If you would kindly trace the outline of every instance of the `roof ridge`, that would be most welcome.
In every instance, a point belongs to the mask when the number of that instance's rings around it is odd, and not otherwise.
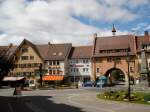
[[[54,43],[56,44],[51,43],[51,45],[68,45],[73,43]],[[45,45],[49,45],[47,44],[33,44],[36,46]]]
[[[113,38],[118,37],[121,38],[119,37],[124,38],[121,36],[135,36],[131,34],[125,34],[127,35],[122,35],[110,36],[102,36],[97,38]]]
[[[72,46],[75,47],[92,47],[92,45],[85,45],[83,46]]]

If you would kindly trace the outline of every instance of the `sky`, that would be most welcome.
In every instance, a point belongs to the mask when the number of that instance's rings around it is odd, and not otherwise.
[[[36,44],[47,44],[48,42],[55,43],[71,43],[74,45],[88,45],[92,44],[93,40],[93,33],[97,33],[99,37],[104,36],[112,36],[112,24],[115,24],[116,30],[117,30],[116,35],[133,34],[139,35],[143,35],[144,31],[150,31],[150,0],[0,0],[0,45],[8,45],[11,43],[18,45],[25,38],[32,42]]]

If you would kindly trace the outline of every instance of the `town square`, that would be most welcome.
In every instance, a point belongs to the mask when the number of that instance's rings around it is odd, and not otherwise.
[[[12,0],[0,0],[0,112],[150,112],[150,15],[148,11],[150,10],[150,0],[123,0],[119,1],[115,0]]]

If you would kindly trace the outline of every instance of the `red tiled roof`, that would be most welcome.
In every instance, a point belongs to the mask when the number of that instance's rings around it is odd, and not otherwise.
[[[136,36],[137,46],[137,51],[140,51],[142,48],[142,44],[150,44],[150,35],[148,36]]]
[[[94,39],[96,39],[95,42],[93,55],[94,57],[103,56],[124,56],[124,53],[106,53],[104,54],[100,53],[100,50],[109,50],[122,49],[126,49],[130,48],[130,54],[135,55],[136,51],[135,47],[135,43],[134,36],[130,35],[122,35],[118,36],[104,37],[98,37]]]
[[[49,44],[41,45],[36,45],[36,47],[44,60],[65,60],[68,56],[72,46],[73,45],[69,43],[67,44],[53,44],[47,45]]]
[[[70,54],[70,58],[74,59],[79,58],[91,58],[92,54],[92,46],[80,46],[76,47],[72,47],[71,53]]]
[[[71,50],[72,44],[69,43],[65,44],[50,44],[36,45],[29,41],[25,39],[24,39],[20,45],[19,45],[15,51],[16,52],[22,45],[23,43],[24,45],[24,42],[28,44],[32,47],[33,47],[36,52],[41,58],[41,59],[46,60],[65,60],[69,54],[70,50]]]
[[[8,46],[0,46],[0,55],[3,55],[3,52],[6,56],[8,53],[10,57],[15,51],[17,47],[18,46],[10,46],[12,47]]]

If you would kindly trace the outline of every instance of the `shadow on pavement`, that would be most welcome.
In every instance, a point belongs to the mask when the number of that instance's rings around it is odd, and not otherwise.
[[[19,98],[9,97],[0,96],[0,112],[12,112],[13,109],[13,112],[33,112],[29,107],[24,104],[28,102],[28,104],[33,104],[37,107],[45,112],[84,112],[86,111],[82,111],[81,108],[76,107],[65,104],[57,104],[50,100],[53,97],[49,96],[24,96]]]

